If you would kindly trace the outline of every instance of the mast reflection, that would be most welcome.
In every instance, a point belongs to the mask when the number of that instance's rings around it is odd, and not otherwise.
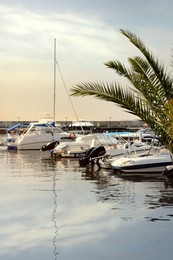
[[[58,228],[56,220],[57,204],[57,200],[56,185],[56,172],[54,169],[53,174],[53,190],[52,188],[53,194],[53,204],[54,206],[52,216],[52,221],[54,225],[54,230],[53,245],[54,250],[55,260],[57,260],[57,255],[59,254],[58,249],[56,242],[58,234]]]
[[[53,259],[57,260],[57,255],[58,257],[59,253],[57,245],[57,238],[59,234],[59,232],[58,234],[59,229],[57,225],[56,212],[57,214],[57,197],[58,199],[56,188],[56,165],[55,161],[52,160],[52,158],[47,159],[43,158],[40,160],[42,161],[42,165],[44,168],[45,169],[46,167],[46,170],[51,168],[52,176],[52,184],[53,202],[53,210],[52,214],[51,219],[53,223],[54,230],[54,234],[52,242],[53,246],[53,250],[55,258]]]

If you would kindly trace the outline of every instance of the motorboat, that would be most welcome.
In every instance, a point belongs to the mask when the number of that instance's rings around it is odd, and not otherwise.
[[[92,147],[100,146],[100,145],[104,146],[107,151],[115,148],[118,142],[116,138],[109,136],[104,133],[94,133],[96,134],[92,134],[77,136],[74,142],[63,142],[56,146],[53,151],[54,157],[67,157],[78,158],[84,156],[88,150]]]
[[[83,161],[88,162],[94,161],[101,168],[107,169],[111,169],[111,162],[118,158],[125,156],[127,157],[134,155],[149,154],[149,151],[150,153],[152,149],[156,150],[161,148],[157,147],[152,148],[151,144],[149,144],[145,143],[138,140],[122,143],[123,142],[118,140],[117,143],[118,144],[114,147],[104,147],[105,149],[105,153],[101,154],[103,155],[101,157],[100,154],[96,155],[96,152],[90,154],[92,155],[91,158],[89,153],[83,156]],[[99,151],[99,147],[101,147],[102,146],[97,146],[95,151]]]
[[[77,135],[89,134],[93,133],[94,127],[95,127],[93,123],[87,120],[83,119],[78,119],[80,120],[73,120],[72,123],[65,127],[69,130],[68,131],[75,133]]]
[[[102,160],[110,159],[116,157],[134,153],[135,154],[150,151],[151,149],[151,144],[148,144],[143,142],[139,140],[136,140],[128,142],[125,140],[118,138],[117,140],[115,137],[111,136],[106,133],[94,133],[96,134],[92,134],[84,135],[76,137],[75,142],[67,142],[63,143],[63,142],[55,147],[53,152],[55,157],[74,157],[76,158],[85,156],[86,152],[92,147],[104,146],[106,150],[106,153]],[[111,168],[110,162],[109,161],[109,168]]]
[[[67,158],[79,158],[85,155],[88,150],[89,150],[90,146],[86,143],[82,143],[75,142],[71,143],[67,142],[63,142],[59,144],[53,149],[52,154],[53,158],[58,158],[62,157]]]
[[[122,157],[118,159],[113,160],[111,163],[111,168],[117,173],[124,176],[135,175],[145,174],[150,176],[150,174],[162,174],[166,168],[166,166],[171,165],[173,164],[173,160],[172,155],[169,150],[161,148],[158,153],[146,155],[137,156],[127,157]]]
[[[128,141],[138,139],[142,141],[144,140],[148,140],[147,141],[151,140],[155,137],[157,137],[155,133],[152,129],[148,128],[143,128],[135,132],[128,131],[122,132],[109,132],[108,134],[116,137],[117,138],[122,138],[128,140]]]
[[[168,165],[167,167],[166,165],[164,172],[163,170],[163,175],[167,177],[172,179],[173,177],[173,165]]]
[[[74,136],[71,135],[71,133],[65,132],[59,127],[55,126],[56,125],[52,122],[53,123],[47,122],[42,122],[38,121],[40,122],[34,122],[30,123],[24,132],[18,136],[18,138],[12,143],[8,143],[8,149],[13,149],[15,148],[19,150],[40,150],[41,147],[46,144],[53,141],[61,142],[68,141],[73,141]]]
[[[91,166],[93,169],[94,167],[94,165],[98,165],[99,169],[100,167],[99,160],[106,154],[106,150],[104,146],[98,146],[96,147],[91,147],[84,156],[79,159],[79,163],[80,167],[87,167],[87,168]]]
[[[53,105],[53,117],[50,112],[44,112],[40,113],[40,118],[38,122],[31,122],[23,133],[19,135],[13,144],[8,144],[8,148],[11,149],[15,148],[19,150],[40,150],[43,146],[48,144],[48,143],[56,141],[56,142],[60,142],[69,140],[73,141],[75,139],[75,135],[72,134],[64,131],[58,126],[56,125],[55,118],[55,104],[56,98],[55,100],[56,94],[55,96],[56,82],[56,67],[57,63],[56,56],[56,39],[54,39],[54,81],[53,88],[54,92]]]
[[[121,155],[125,154],[126,155],[132,154],[136,154],[145,152],[150,151],[154,146],[157,150],[158,145],[160,145],[158,140],[157,142],[157,140],[150,143],[138,140],[135,140],[131,141],[124,141],[124,143],[121,142],[117,148],[116,150],[112,150],[110,153],[111,156]]]
[[[119,145],[118,144],[116,149],[112,149],[101,158],[99,162],[100,163],[100,167],[106,169],[111,169],[111,163],[116,159],[122,157],[128,157],[140,155],[147,155],[153,153],[153,152],[156,153],[156,151],[160,150],[160,144],[158,140],[154,140],[154,142],[150,143],[144,142],[139,140],[135,140],[133,141],[126,142],[123,144]]]
[[[16,149],[16,144],[15,144],[20,134],[22,134],[28,126],[30,124],[26,123],[26,124],[24,123],[20,124],[22,123],[18,123],[14,125],[13,125],[7,129],[7,137],[5,138],[4,145],[6,145],[8,149]]]

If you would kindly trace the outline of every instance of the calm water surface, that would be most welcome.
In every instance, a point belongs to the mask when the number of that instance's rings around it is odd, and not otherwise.
[[[49,158],[49,153],[37,151],[0,151],[0,207],[1,211],[0,218],[0,259],[5,260],[81,260],[100,260],[131,259],[135,260],[172,259],[173,251],[173,185],[171,181],[164,179],[123,179],[113,175],[110,171],[88,172],[83,168],[79,168],[78,160],[63,159],[53,163]]]

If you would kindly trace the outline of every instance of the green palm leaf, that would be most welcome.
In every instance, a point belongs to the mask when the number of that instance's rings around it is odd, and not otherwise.
[[[85,82],[72,87],[71,92],[71,96],[93,96],[99,99],[115,103],[129,113],[136,115],[149,125],[161,138],[164,144],[173,152],[173,86],[173,80],[170,73],[165,69],[145,46],[143,42],[134,34],[128,31],[121,30],[121,33],[126,36],[135,47],[142,53],[143,57],[138,56],[133,58],[128,58],[129,64],[129,68],[119,61],[109,61],[105,63],[106,67],[110,68],[121,77],[125,77],[131,85],[125,88],[118,83],[101,83],[97,82],[93,83],[89,82]]]

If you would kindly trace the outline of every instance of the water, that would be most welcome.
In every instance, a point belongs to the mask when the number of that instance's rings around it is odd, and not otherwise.
[[[131,259],[135,260],[172,259],[173,251],[173,184],[168,179],[123,179],[114,175],[109,171],[102,170],[98,172],[87,171],[83,168],[79,168],[78,160],[63,159],[55,162],[50,161],[49,152],[31,151],[0,151],[0,207],[1,211],[0,218],[0,259],[5,260],[82,260],[100,260]]]

